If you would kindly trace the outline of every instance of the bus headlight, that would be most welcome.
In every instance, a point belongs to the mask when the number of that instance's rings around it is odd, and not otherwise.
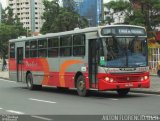
[[[110,81],[111,83],[115,81],[114,80],[113,78],[110,78]]]
[[[105,77],[105,81],[112,83],[116,81],[112,78],[106,77]]]
[[[147,80],[148,78],[148,76],[144,76],[144,79]]]
[[[110,79],[109,77],[106,77],[105,80],[106,81],[108,82]]]

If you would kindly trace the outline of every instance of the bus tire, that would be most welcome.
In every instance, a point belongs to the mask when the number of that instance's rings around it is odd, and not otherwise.
[[[26,81],[27,85],[27,88],[31,90],[38,90],[42,89],[42,85],[34,85],[33,82],[33,77],[31,73],[30,73],[28,74],[27,75]]]
[[[85,80],[83,76],[81,74],[77,79],[76,83],[77,91],[78,95],[83,97],[88,95],[87,94],[87,93]]]
[[[160,78],[160,70],[159,71],[158,69],[157,74]]]
[[[117,92],[119,96],[126,96],[130,90],[131,89],[118,89]]]

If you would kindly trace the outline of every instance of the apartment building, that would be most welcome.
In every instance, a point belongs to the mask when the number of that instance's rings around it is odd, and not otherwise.
[[[10,6],[13,10],[14,15],[17,15],[20,20],[23,24],[24,28],[25,28],[32,31],[33,32],[39,32],[43,24],[43,21],[41,17],[42,17],[44,11],[43,0],[7,0],[8,6]]]

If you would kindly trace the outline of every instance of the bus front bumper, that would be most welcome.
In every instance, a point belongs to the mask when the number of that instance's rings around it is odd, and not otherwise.
[[[150,86],[150,79],[148,79],[144,81],[132,82],[128,82],[126,81],[125,83],[121,83],[113,82],[113,83],[105,81],[106,80],[102,79],[100,81],[99,79],[98,88],[100,91],[111,90],[123,89],[130,88],[149,88]]]

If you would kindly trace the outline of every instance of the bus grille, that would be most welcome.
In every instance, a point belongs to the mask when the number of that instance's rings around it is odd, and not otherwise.
[[[128,75],[124,75],[116,74],[112,74],[113,77],[116,82],[121,83],[132,82],[136,82],[141,81],[141,78],[142,76],[135,74],[137,75],[130,75],[132,74]]]

